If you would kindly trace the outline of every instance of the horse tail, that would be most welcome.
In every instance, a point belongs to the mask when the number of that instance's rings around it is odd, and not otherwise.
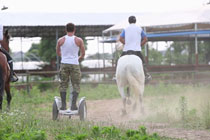
[[[0,67],[0,94],[1,96],[4,90],[4,84],[3,71],[1,64]]]
[[[138,98],[139,94],[143,95],[144,87],[144,75],[143,71],[141,67],[138,66],[140,65],[128,65],[130,66],[126,67],[126,76],[129,84],[128,84],[131,89],[133,92],[136,98],[136,99],[138,99],[137,96]]]

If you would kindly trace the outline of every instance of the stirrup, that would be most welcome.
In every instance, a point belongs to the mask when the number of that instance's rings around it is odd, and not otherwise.
[[[149,74],[147,74],[146,79],[151,80],[152,80],[152,76]]]
[[[145,77],[145,84],[148,84],[151,79],[152,81],[152,76],[151,75],[147,73]]]
[[[18,80],[18,78],[16,74],[12,74],[14,75],[11,75],[10,80],[12,82],[17,82]]]
[[[18,80],[18,78],[15,78],[13,77],[9,80],[12,82],[17,82]]]

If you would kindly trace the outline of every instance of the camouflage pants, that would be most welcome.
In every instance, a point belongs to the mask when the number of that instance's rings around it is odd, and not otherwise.
[[[80,86],[81,74],[80,67],[79,65],[67,64],[61,64],[60,71],[60,92],[66,92],[67,89],[69,85],[69,81],[70,79],[72,84],[73,90],[74,92],[75,90],[78,94],[80,91]]]

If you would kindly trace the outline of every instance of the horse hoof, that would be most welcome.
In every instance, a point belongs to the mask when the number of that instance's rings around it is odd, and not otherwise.
[[[141,109],[141,112],[144,116],[145,114],[145,113],[144,109]]]
[[[136,102],[133,106],[133,110],[136,110]]]
[[[127,114],[126,110],[122,110],[121,115],[122,117],[126,115],[127,115]]]
[[[131,100],[129,98],[127,101],[128,106],[129,105],[131,105]]]

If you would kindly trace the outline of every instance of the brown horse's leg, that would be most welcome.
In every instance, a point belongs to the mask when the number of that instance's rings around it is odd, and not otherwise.
[[[5,87],[4,79],[3,74],[3,70],[0,64],[0,112],[2,109],[3,95]]]
[[[10,91],[10,83],[8,81],[5,86],[5,88],[7,96],[7,107],[8,111],[10,108],[10,104],[12,97]]]
[[[2,106],[3,98],[3,93],[4,92],[0,93],[0,112],[2,110]]]

